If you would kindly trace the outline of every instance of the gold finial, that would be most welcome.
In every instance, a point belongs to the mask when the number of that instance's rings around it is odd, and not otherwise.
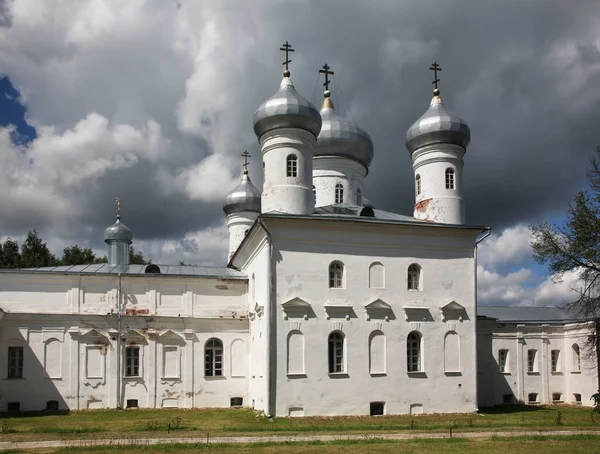
[[[248,175],[248,158],[252,157],[251,156],[247,151],[246,149],[241,155],[244,159],[243,170],[244,168],[243,173],[244,175]]]
[[[117,205],[117,217],[119,220],[120,216],[121,205],[121,201],[120,197],[116,197],[115,200],[115,201]]]
[[[291,46],[287,40],[286,41],[284,45],[280,49],[280,50],[285,52],[285,60],[283,63],[284,67],[285,65],[284,77],[288,77],[290,76],[289,65],[292,61],[289,57],[289,52],[293,52],[295,51]]]
[[[437,75],[438,71],[442,72],[442,69],[437,62],[434,61],[432,65],[429,69],[433,71],[434,71],[434,81],[431,83],[434,84],[434,96],[439,96],[440,92],[438,88],[438,82],[440,82],[440,80]]]

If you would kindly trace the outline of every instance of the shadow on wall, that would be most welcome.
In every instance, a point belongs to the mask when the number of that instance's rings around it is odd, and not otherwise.
[[[26,339],[18,329],[11,329],[0,345],[0,376],[2,383],[0,390],[0,411],[16,416],[21,415],[25,412],[44,412],[39,415],[68,413],[69,407],[58,387],[68,386],[68,382],[61,358],[63,353],[64,331],[54,337],[54,333],[30,332],[29,337],[39,336],[40,339]],[[11,325],[10,316],[5,316],[1,323],[6,330]],[[34,351],[30,345],[36,346],[39,351]]]

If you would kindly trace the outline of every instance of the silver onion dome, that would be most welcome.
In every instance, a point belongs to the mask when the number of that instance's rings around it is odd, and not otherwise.
[[[255,133],[259,138],[265,133],[272,130],[282,128],[297,128],[306,130],[312,133],[316,139],[321,129],[321,118],[315,106],[297,92],[289,76],[284,76],[281,82],[279,90],[262,104],[258,107],[253,116],[254,129]]]
[[[247,173],[244,172],[240,184],[226,196],[223,206],[223,210],[226,215],[246,211],[261,213],[261,193],[252,183]]]
[[[104,230],[104,239],[106,243],[113,242],[125,242],[131,245],[133,237],[132,231],[125,225],[120,220],[121,216],[117,214],[117,221],[112,225],[108,227]]]
[[[320,113],[322,120],[322,128],[317,140],[315,154],[314,156],[336,156],[348,158],[357,162],[368,168],[373,158],[373,143],[368,133],[342,118],[336,111],[334,106],[331,101],[329,92],[327,89]]]
[[[424,146],[440,143],[445,143],[458,145],[466,149],[470,141],[470,128],[464,120],[447,110],[441,100],[439,94],[439,90],[436,89],[428,109],[423,116],[416,121],[409,129],[406,136],[406,147],[411,154],[416,150]]]

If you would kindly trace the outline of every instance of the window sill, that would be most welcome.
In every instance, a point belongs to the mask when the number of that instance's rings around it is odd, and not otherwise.
[[[412,292],[418,292],[421,290],[419,289],[407,289],[407,291]]]
[[[459,371],[446,371],[443,373],[447,376],[462,376],[462,373]]]
[[[288,378],[293,379],[303,378],[307,378],[307,374],[303,373],[288,373],[287,376]]]
[[[427,376],[425,372],[426,371],[410,371],[406,374],[410,377],[424,377],[426,378]]]
[[[563,375],[563,372],[561,371],[551,371],[551,375]]]
[[[571,371],[571,374],[581,374],[581,373],[580,369],[579,371]]]
[[[122,376],[123,380],[138,381],[142,381],[143,379],[143,377],[141,376]]]
[[[204,376],[205,379],[210,381],[217,380],[222,380],[226,379],[226,377],[222,375],[220,376]]]
[[[332,372],[328,373],[328,374],[330,378],[349,378],[349,374],[345,372],[336,372],[330,373]]]
[[[536,371],[528,371],[527,374],[530,375],[540,375],[540,372]]]
[[[509,372],[504,371],[506,372],[504,372],[500,371],[499,374],[502,375],[511,375],[511,373]]]
[[[180,381],[181,379],[181,377],[176,377],[171,376],[167,377],[161,377],[161,380],[164,381]]]
[[[372,377],[380,377],[387,376],[387,373],[385,372],[371,372],[370,375]]]

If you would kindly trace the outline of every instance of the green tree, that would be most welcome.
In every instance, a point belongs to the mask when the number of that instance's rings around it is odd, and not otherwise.
[[[9,237],[1,246],[2,250],[2,254],[0,258],[0,268],[19,268],[21,261],[18,242],[13,240]]]
[[[20,266],[23,268],[29,268],[55,266],[59,263],[55,256],[51,253],[46,244],[39,236],[37,231],[35,230],[28,232],[27,236],[21,247],[21,261]]]
[[[130,246],[129,251],[129,263],[132,264],[147,264],[151,262],[144,259],[143,253],[141,251],[136,253],[133,247],[134,246]]]
[[[82,248],[77,245],[66,247],[63,250],[63,255],[61,261],[61,265],[81,265],[97,263],[97,258],[91,248]]]
[[[538,263],[547,265],[550,272],[559,277],[567,272],[578,273],[580,287],[575,289],[576,297],[565,305],[566,309],[575,316],[585,320],[594,320],[593,328],[588,345],[590,354],[594,355],[600,372],[600,213],[600,147],[597,147],[587,174],[590,190],[578,192],[570,206],[566,221],[561,225],[542,223],[531,226],[533,255]],[[598,388],[600,391],[600,373],[598,373]]]

